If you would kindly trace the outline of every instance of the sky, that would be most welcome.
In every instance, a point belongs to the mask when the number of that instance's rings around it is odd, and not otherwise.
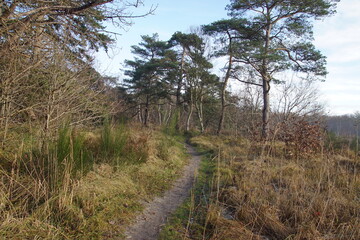
[[[327,58],[327,69],[329,73],[326,78],[326,81],[317,84],[321,95],[321,101],[325,103],[327,113],[331,115],[352,114],[360,109],[360,0],[342,0],[338,5],[336,14],[323,20],[315,21],[314,26],[314,44]],[[133,25],[124,30],[109,26],[107,30],[121,34],[116,37],[116,42],[112,48],[106,53],[102,51],[95,54],[95,66],[102,74],[123,78],[122,72],[124,60],[133,58],[131,51],[131,45],[137,45],[141,40],[141,35],[151,35],[158,32],[160,40],[168,40],[174,32],[179,31],[184,32],[188,32],[191,27],[195,27],[222,19],[228,18],[225,8],[230,1],[226,0],[184,0],[180,1],[162,0],[144,0],[144,6],[136,10],[133,14],[140,14],[151,8],[151,6],[157,6],[154,14],[143,18],[134,19]]]

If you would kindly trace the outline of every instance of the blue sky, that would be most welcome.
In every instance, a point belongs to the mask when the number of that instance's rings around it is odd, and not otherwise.
[[[326,104],[328,113],[333,115],[342,114],[351,114],[360,110],[360,0],[342,0],[338,5],[337,14],[327,19],[315,22],[314,29],[315,40],[314,44],[327,58],[329,75],[327,77],[325,82],[318,84],[322,96],[321,98]],[[106,54],[102,52],[96,54],[95,67],[105,74],[109,75],[122,77],[121,67],[125,59],[132,59],[132,55],[130,51],[130,46],[138,44],[141,40],[141,35],[150,35],[154,33],[158,33],[161,40],[168,40],[174,32],[178,31],[187,32],[190,28],[210,23],[223,18],[227,18],[227,12],[224,7],[231,1],[207,0],[185,0],[181,1],[159,0],[144,0],[145,6],[137,10],[135,14],[144,12],[152,6],[157,6],[155,14],[147,17],[134,20],[134,24],[130,27],[126,31],[109,26],[109,30],[120,33],[122,35],[117,37],[117,42],[110,51]]]

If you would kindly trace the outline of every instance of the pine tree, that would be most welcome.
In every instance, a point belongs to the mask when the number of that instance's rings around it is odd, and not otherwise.
[[[204,25],[202,28],[205,34],[209,35],[215,38],[215,51],[213,55],[216,57],[221,57],[225,56],[228,58],[227,63],[225,67],[225,75],[220,85],[221,107],[220,117],[218,123],[217,132],[218,136],[222,130],[224,122],[226,107],[228,106],[226,98],[227,93],[226,89],[229,81],[231,77],[231,73],[235,67],[234,60],[234,56],[237,50],[237,43],[248,36],[248,32],[244,25],[247,22],[243,19],[239,19],[231,18],[233,19],[223,20],[217,21],[208,25]]]
[[[270,92],[270,87],[272,82],[277,81],[276,74],[287,70],[291,70],[304,73],[306,78],[316,79],[320,79],[327,74],[325,57],[318,51],[312,43],[313,36],[311,19],[320,19],[333,14],[336,4],[339,0],[298,0],[294,1],[284,0],[232,0],[228,8],[231,17],[244,21],[243,28],[248,29],[250,38],[242,41],[236,54],[236,62],[250,66],[256,73],[260,81],[257,85],[261,85],[263,90],[262,138],[266,140],[269,134]]]
[[[131,78],[125,80],[125,82],[129,91],[133,96],[135,102],[138,107],[138,111],[139,117],[145,126],[148,126],[151,106],[157,103],[159,100],[169,98],[171,92],[170,87],[171,85],[166,77],[166,73],[173,67],[173,63],[168,56],[172,56],[169,52],[170,45],[165,41],[159,41],[157,33],[150,36],[142,36],[142,42],[136,46],[132,46],[132,53],[136,55],[135,60],[126,60],[126,64],[130,69],[124,73]]]

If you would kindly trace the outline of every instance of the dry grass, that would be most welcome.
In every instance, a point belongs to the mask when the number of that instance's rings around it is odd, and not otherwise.
[[[283,157],[262,157],[255,155],[251,145],[245,141],[223,139],[216,137],[196,137],[193,141],[220,154],[221,161],[216,172],[218,181],[215,185],[219,185],[218,201],[214,200],[214,206],[209,207],[208,214],[209,222],[213,229],[213,239],[324,239],[336,239],[353,240],[360,239],[360,162],[345,157],[337,156],[316,157],[307,159],[287,159]],[[241,142],[234,147],[233,143],[237,141]]]
[[[36,164],[35,154],[24,164],[13,156],[7,160],[12,163],[8,169],[0,168],[0,239],[110,239],[121,236],[125,227],[142,208],[141,202],[149,200],[169,187],[172,181],[177,175],[187,159],[181,146],[174,139],[156,132],[133,127],[128,130],[127,139],[123,152],[115,154],[116,159],[96,159],[91,171],[81,178],[78,174],[73,174],[73,165],[69,157],[59,166],[53,166],[46,168]],[[101,155],[100,143],[101,137],[96,133],[86,133],[84,141],[95,154]],[[45,177],[47,171],[53,171],[50,179]],[[62,180],[54,183],[54,179]],[[18,151],[18,156],[24,155]]]

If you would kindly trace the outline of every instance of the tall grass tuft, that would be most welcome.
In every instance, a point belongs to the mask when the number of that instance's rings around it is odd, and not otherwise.
[[[58,163],[61,164],[70,156],[71,152],[71,146],[70,129],[68,125],[66,125],[60,129],[58,133],[58,136],[56,144],[56,158]]]
[[[112,150],[114,147],[114,137],[111,132],[111,128],[110,123],[108,119],[105,119],[101,134],[101,144],[100,146],[102,155],[107,158],[108,158],[111,156]]]
[[[171,117],[168,122],[166,126],[164,126],[162,131],[166,134],[172,136],[174,136],[178,134],[179,132],[176,128],[177,123],[179,119],[178,119],[179,114],[177,113],[181,110],[176,110]]]
[[[126,130],[126,128],[124,124],[119,124],[115,130],[115,138],[114,143],[115,141],[114,148],[114,153],[113,164],[118,165],[120,165],[120,159],[124,157],[125,153],[124,151],[125,149],[125,145],[127,144],[128,134]]]
[[[124,151],[126,143],[127,143],[128,133],[124,124],[119,124],[113,127],[108,120],[105,120],[103,128],[101,134],[101,143],[100,141],[101,156],[106,159],[107,162],[116,166],[121,164],[121,159],[124,158]]]
[[[87,148],[85,144],[85,140],[84,135],[77,133],[75,129],[71,129],[67,124],[59,130],[58,137],[55,148],[54,153],[50,153],[49,155],[55,155],[57,162],[60,167],[60,169],[64,170],[64,166],[69,163],[71,171],[72,177],[82,176],[91,170],[94,163],[94,159],[93,155]]]

